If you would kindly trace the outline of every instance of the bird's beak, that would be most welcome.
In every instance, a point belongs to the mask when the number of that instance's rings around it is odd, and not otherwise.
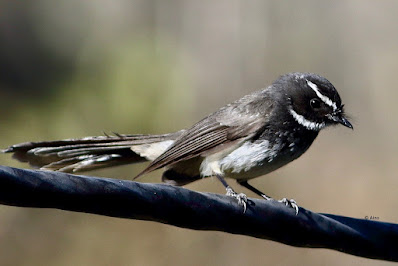
[[[335,122],[342,124],[342,125],[351,129],[353,129],[353,127],[351,123],[340,113],[339,113],[337,114],[336,114],[328,116],[330,120],[334,121]]]

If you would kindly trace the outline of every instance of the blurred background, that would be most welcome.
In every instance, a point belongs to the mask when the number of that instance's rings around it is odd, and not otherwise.
[[[362,218],[374,216],[381,221],[398,223],[398,165],[397,81],[398,59],[398,1],[369,1],[239,1],[235,0],[199,1],[149,1],[145,0],[83,1],[72,0],[0,1],[0,147],[4,148],[14,143],[99,135],[103,132],[134,133],[165,133],[187,127],[220,107],[250,92],[267,86],[281,74],[292,71],[315,72],[328,78],[338,90],[353,121],[355,131],[340,127],[323,131],[307,153],[295,162],[267,176],[253,180],[252,184],[276,198],[293,198],[303,207],[314,211]],[[260,264],[283,265],[374,265],[374,261],[328,250],[296,248],[274,242],[218,232],[193,231],[156,223],[113,218],[64,211],[0,206],[0,265],[256,265]],[[124,166],[90,173],[90,175],[130,179],[145,166]],[[188,185],[188,189],[218,193],[226,192],[217,180],[210,178]],[[0,155],[0,164],[25,168],[29,167],[11,159],[9,155]],[[161,171],[142,177],[141,182],[160,182]],[[252,197],[253,193],[237,188]],[[387,261],[377,265],[390,265]]]

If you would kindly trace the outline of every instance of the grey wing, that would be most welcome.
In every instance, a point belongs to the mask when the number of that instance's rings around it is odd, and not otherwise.
[[[268,117],[263,114],[268,113],[272,104],[267,103],[263,98],[258,98],[261,91],[246,96],[239,100],[221,109],[202,120],[186,131],[162,154],[148,165],[136,178],[142,175],[163,167],[171,165],[181,161],[187,160],[200,155],[220,145],[225,145],[233,141],[241,139],[244,140],[258,134],[261,129],[267,125]],[[255,104],[260,101],[261,106]],[[250,107],[257,107],[253,109]]]

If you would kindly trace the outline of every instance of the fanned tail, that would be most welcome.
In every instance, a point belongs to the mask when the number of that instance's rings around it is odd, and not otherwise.
[[[13,153],[13,158],[23,162],[27,162],[32,166],[44,170],[48,170],[66,172],[79,172],[120,165],[136,163],[152,160],[160,154],[180,135],[181,131],[175,133],[159,135],[126,135],[116,134],[112,136],[107,135],[103,136],[87,137],[79,139],[69,139],[54,141],[29,142],[13,145],[2,151],[5,153]]]

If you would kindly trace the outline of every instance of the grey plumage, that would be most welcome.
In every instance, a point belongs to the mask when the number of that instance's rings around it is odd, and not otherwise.
[[[67,172],[79,172],[126,164],[137,163],[147,161],[147,159],[134,152],[130,147],[176,139],[182,133],[176,132],[177,133],[158,135],[124,135],[118,134],[114,136],[105,136],[87,137],[79,139],[68,139],[56,141],[28,142],[13,145],[2,151],[6,153],[13,153],[13,158],[23,162],[28,162],[31,166],[39,168],[43,170],[49,170]]]
[[[267,199],[271,198],[248,184],[247,180],[266,174],[283,166],[299,157],[309,148],[321,129],[330,125],[341,124],[352,129],[352,126],[345,117],[342,103],[338,92],[328,80],[318,75],[310,73],[290,73],[280,77],[269,87],[249,94],[236,101],[221,108],[198,122],[188,129],[169,134],[157,135],[121,135],[84,138],[45,142],[31,142],[14,145],[4,151],[14,153],[13,157],[42,169],[69,172],[78,172],[125,164],[150,161],[149,165],[137,177],[161,168],[166,168],[163,174],[163,180],[180,186],[204,177],[216,175],[227,189],[227,194],[237,198],[239,203],[245,205],[246,196],[233,191],[223,178],[228,177],[236,179],[238,183]],[[284,199],[283,202],[295,208],[297,213],[298,209],[296,202]]]
[[[224,107],[200,121],[182,133],[176,141],[162,154],[153,161],[150,164],[145,170],[138,175],[139,176],[168,165],[177,163],[181,161],[185,161],[203,154],[211,154],[216,152],[221,149],[228,149],[229,146],[233,146],[242,142],[258,133],[261,128],[266,126],[269,119],[268,111],[272,105],[271,101],[267,101],[267,91],[263,90],[247,95],[239,100]]]

